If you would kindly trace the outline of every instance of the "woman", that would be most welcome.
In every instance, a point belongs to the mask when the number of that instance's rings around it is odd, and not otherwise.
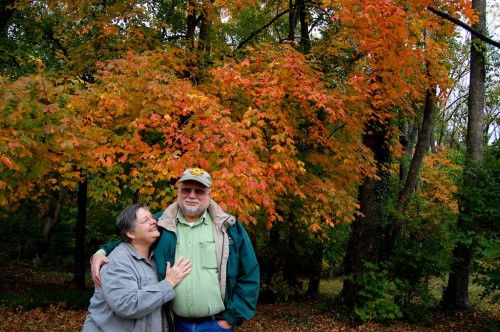
[[[109,257],[111,262],[102,268],[102,288],[97,288],[90,302],[89,311],[84,324],[83,331],[87,332],[104,331],[108,332],[117,331],[146,331],[150,332],[161,331],[168,331],[166,315],[163,305],[174,298],[175,294],[173,289],[191,270],[191,262],[180,257],[172,266],[167,262],[167,273],[165,279],[158,283],[157,270],[151,248],[152,245],[160,235],[156,221],[146,205],[134,204],[125,208],[119,215],[116,222],[123,241],[112,253]]]

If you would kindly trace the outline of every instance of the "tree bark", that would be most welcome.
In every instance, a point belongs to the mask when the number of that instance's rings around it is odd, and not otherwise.
[[[399,140],[402,147],[405,155],[408,160],[411,160],[413,152],[413,149],[415,145],[415,141],[418,133],[418,126],[413,123],[409,122],[405,122],[400,124],[399,128],[401,133]],[[406,179],[408,175],[409,167],[406,163],[400,163],[400,173],[399,179],[400,183],[405,183]]]
[[[423,113],[423,118],[416,146],[411,161],[404,183],[403,188],[398,198],[398,213],[391,217],[391,224],[387,233],[384,250],[386,254],[390,254],[395,246],[397,238],[401,230],[402,224],[402,216],[407,208],[412,195],[416,190],[419,179],[419,175],[425,154],[428,152],[433,132],[433,122],[435,107],[435,101],[437,93],[437,85],[432,83],[427,89]],[[427,76],[432,79],[429,63],[427,63]]]
[[[190,46],[193,47],[194,45],[194,39],[195,31],[197,23],[196,14],[196,3],[193,1],[189,1],[188,7],[187,24],[187,30],[186,37],[189,42],[190,42]]]
[[[485,80],[486,76],[485,59],[486,47],[474,34],[471,39],[470,66],[470,71],[468,109],[467,148],[466,162],[464,166],[464,174],[472,174],[466,169],[482,162],[483,156],[483,114],[485,102]],[[472,257],[473,245],[457,242],[453,252],[453,260],[447,286],[443,294],[441,305],[449,309],[458,310],[468,309],[470,306],[468,296],[468,290]],[[473,198],[463,194],[459,198],[460,211],[457,226],[459,232],[466,236],[471,224],[482,221],[476,220],[469,221],[466,217],[469,212],[467,207],[471,206]],[[486,6],[486,0],[473,0],[472,5],[474,10],[480,14],[480,18],[473,28],[484,34],[486,27],[486,18],[485,14]],[[465,175],[464,186],[474,186],[474,176]]]
[[[387,142],[388,124],[378,122],[370,121],[367,125],[363,139],[364,145],[368,147],[374,154],[375,159],[378,165],[378,179],[374,178],[366,178],[359,188],[359,197],[360,211],[362,215],[358,215],[351,225],[351,230],[346,255],[344,261],[344,265],[345,269],[344,274],[353,278],[346,278],[343,284],[343,288],[341,294],[341,299],[347,310],[352,311],[357,302],[360,287],[356,282],[359,276],[366,272],[365,262],[369,262],[373,264],[379,264],[381,256],[381,236],[382,222],[384,218],[383,207],[387,199],[389,188],[388,180],[389,174],[383,170],[383,166],[390,160],[390,152]]]
[[[7,33],[10,20],[14,14],[16,10],[12,7],[15,3],[16,2],[13,0],[5,0],[1,2],[0,3],[0,31],[1,37],[7,37],[9,33]]]
[[[300,44],[303,52],[307,53],[309,52],[311,47],[309,31],[309,18],[310,16],[303,1],[301,2],[300,11],[301,36]]]
[[[426,8],[441,17],[446,19],[455,24],[469,31],[472,35],[485,42],[500,49],[500,43],[486,36],[483,29],[478,28],[477,24],[473,25],[472,27],[448,14],[443,12],[436,9],[431,6],[429,6]],[[483,11],[480,11],[481,15],[484,15],[486,7],[486,4]]]
[[[311,265],[309,273],[309,277],[308,288],[306,293],[309,298],[315,298],[319,296],[320,292],[320,284],[322,268],[323,254],[323,244],[318,244],[313,250],[312,256],[312,260],[310,262]]]
[[[198,41],[198,50],[201,51],[205,51],[209,52],[209,46],[208,41],[210,25],[210,20],[212,8],[205,4],[204,3],[202,13],[200,18],[201,22]]]
[[[59,223],[61,219],[61,215],[64,201],[66,197],[67,193],[67,189],[63,189],[59,191],[57,200],[55,203],[55,207],[51,204],[43,214],[45,219],[43,233],[46,239],[49,240],[53,230]]]
[[[85,280],[85,264],[86,260],[85,253],[85,237],[86,219],[87,197],[88,182],[86,178],[84,181],[79,183],[77,203],[78,204],[77,219],[75,237],[74,277],[71,284],[73,288],[80,289],[86,289]]]
[[[429,143],[431,139],[434,111],[435,109],[434,104],[436,96],[436,86],[435,84],[427,90],[422,124],[419,136],[417,143],[403,189],[399,197],[399,204],[401,211],[405,210],[411,197],[411,195],[415,190],[418,180],[418,175],[425,155],[429,149]]]
[[[289,0],[289,14],[288,19],[289,27],[287,39],[291,42],[293,42],[295,38],[295,30],[299,17],[299,10],[300,4],[294,4],[294,0]],[[296,1],[300,2],[300,0]]]

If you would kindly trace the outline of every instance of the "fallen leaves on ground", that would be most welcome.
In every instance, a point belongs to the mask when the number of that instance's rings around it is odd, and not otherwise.
[[[428,326],[403,322],[396,322],[391,325],[369,322],[358,325],[338,319],[336,313],[327,309],[325,304],[332,295],[340,290],[338,288],[341,283],[330,283],[322,299],[316,300],[293,301],[279,304],[259,303],[256,315],[250,320],[237,327],[236,332],[312,332],[316,331],[326,332],[353,331],[366,332],[432,332],[438,331],[455,332],[491,332],[500,331],[500,305],[488,306],[484,309],[449,313],[438,311],[434,313],[434,322]],[[76,310],[63,302],[58,304],[42,306],[27,310],[0,307],[0,331],[17,332],[66,332],[81,331],[87,314],[87,310]],[[7,293],[25,297],[29,294],[57,291],[64,294],[70,291],[68,281],[72,274],[40,269],[35,269],[24,265],[16,264],[9,266],[3,266],[0,270],[0,299]]]
[[[272,332],[310,332],[365,331],[376,332],[380,331],[389,332],[417,332],[444,331],[448,332],[457,331],[479,332],[488,331],[497,331],[500,323],[500,316],[498,312],[474,311],[449,314],[439,313],[435,315],[435,323],[431,326],[421,326],[417,324],[398,323],[388,326],[378,323],[369,322],[361,325],[354,325],[347,322],[335,320],[332,313],[320,313],[314,307],[316,303],[309,301],[300,303],[296,302],[284,304],[260,304],[254,318],[238,327],[236,332],[257,332],[261,331]],[[60,332],[81,331],[87,313],[86,310],[68,310],[63,304],[43,309],[38,308],[27,311],[0,308],[0,331],[19,332],[35,331]]]

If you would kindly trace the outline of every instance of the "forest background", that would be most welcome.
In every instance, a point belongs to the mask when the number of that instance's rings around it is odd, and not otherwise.
[[[0,142],[0,252],[4,279],[2,307],[21,308],[15,271],[44,267],[72,273],[67,288],[88,290],[88,259],[99,245],[116,239],[114,220],[121,209],[132,202],[143,202],[157,212],[175,201],[175,182],[186,167],[201,167],[213,174],[213,198],[245,224],[254,244],[261,267],[261,302],[279,304],[297,299],[319,299],[322,280],[340,279],[341,288],[331,302],[320,300],[330,318],[358,322],[433,322],[436,308],[470,313],[469,287],[478,287],[478,296],[498,309],[500,270],[499,258],[500,182],[500,70],[499,45],[491,31],[498,29],[498,3],[483,0],[463,1],[369,0],[319,1],[312,0],[100,1],[6,0],[0,6],[1,115]],[[498,314],[484,328],[498,328]]]

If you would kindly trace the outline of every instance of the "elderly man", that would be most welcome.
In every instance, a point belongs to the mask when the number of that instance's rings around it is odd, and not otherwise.
[[[178,182],[178,199],[163,212],[156,215],[161,235],[154,248],[154,252],[157,263],[159,280],[163,280],[166,272],[166,263],[174,264],[175,260],[182,256],[190,259],[192,263],[191,273],[176,287],[176,298],[172,301],[171,309],[174,315],[175,332],[191,331],[233,331],[235,326],[252,317],[255,313],[260,281],[259,266],[251,243],[247,233],[241,223],[233,216],[223,211],[221,207],[210,198],[212,181],[211,176],[204,170],[197,168],[188,168],[182,175]],[[117,244],[104,245],[92,258],[92,277],[97,286],[100,286],[99,270],[101,265],[108,262],[106,256]]]

